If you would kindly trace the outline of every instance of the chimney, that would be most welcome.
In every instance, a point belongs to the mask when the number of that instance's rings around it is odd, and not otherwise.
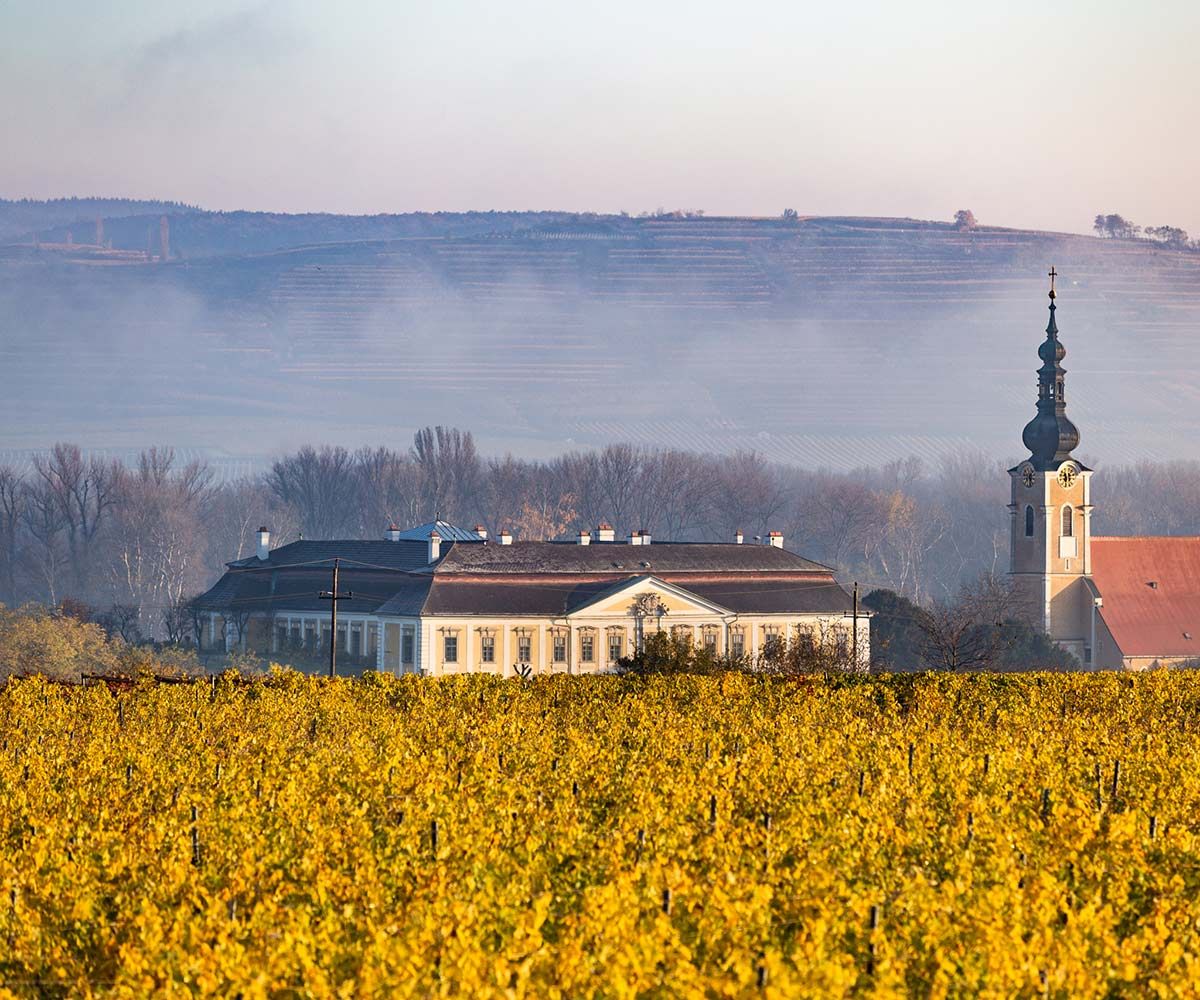
[[[501,529],[498,536],[500,545],[505,546],[512,544],[512,537],[511,532],[507,529]]]
[[[395,542],[399,542],[401,532],[398,526],[394,523],[391,523],[388,528],[385,536],[388,541]]]
[[[597,542],[615,542],[615,532],[612,526],[607,523],[601,523],[597,528]]]
[[[641,544],[641,538],[640,531],[632,531],[628,537],[628,545],[636,546]]]
[[[264,526],[260,526],[257,532],[257,558],[261,561],[265,561],[269,559],[270,545],[270,532],[268,528]]]
[[[769,544],[770,546],[782,549],[784,546],[784,541],[782,532],[776,531],[771,531],[769,534]]]
[[[650,545],[652,540],[651,533],[643,528],[640,533],[642,545]]]
[[[735,531],[734,538],[734,543],[739,545],[743,544],[744,540],[744,536],[742,531],[739,529]]]
[[[488,536],[488,530],[484,525],[478,524],[473,527],[474,533],[482,540],[486,541]]]
[[[581,529],[578,534],[578,545],[585,546],[590,544],[591,538],[590,534],[588,531]]]
[[[435,529],[429,534],[428,549],[428,563],[432,564],[440,558],[441,536]]]

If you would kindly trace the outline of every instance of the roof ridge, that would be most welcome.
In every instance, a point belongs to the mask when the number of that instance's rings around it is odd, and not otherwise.
[[[1093,535],[1091,541],[1171,541],[1175,542],[1182,541],[1200,541],[1200,534],[1174,535]]]

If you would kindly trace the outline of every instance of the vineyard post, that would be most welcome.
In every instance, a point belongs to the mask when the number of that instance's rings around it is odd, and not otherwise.
[[[331,609],[330,632],[329,669],[329,678],[336,677],[337,635],[337,606],[339,601],[350,599],[354,596],[350,590],[344,593],[338,592],[339,580],[340,558],[335,557],[333,561],[332,576],[332,589],[328,591],[322,591],[318,593],[318,598],[330,600]]]
[[[874,940],[874,932],[878,929],[879,921],[879,907],[876,903],[870,907],[869,916],[869,928],[871,939],[868,943],[868,958],[866,971],[868,976],[874,976],[875,970],[875,966],[876,948]]]

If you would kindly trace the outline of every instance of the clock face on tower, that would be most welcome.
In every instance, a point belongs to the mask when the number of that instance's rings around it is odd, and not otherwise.
[[[1022,471],[1022,480],[1026,488],[1032,488],[1035,481],[1035,474],[1033,468],[1030,466],[1026,466]]]
[[[1073,465],[1067,464],[1060,469],[1058,475],[1058,480],[1061,486],[1065,489],[1069,489],[1074,485],[1077,475],[1076,469]]]

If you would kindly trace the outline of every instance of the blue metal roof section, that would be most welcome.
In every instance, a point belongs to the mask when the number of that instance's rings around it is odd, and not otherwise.
[[[404,540],[418,540],[425,541],[435,529],[443,541],[456,541],[477,542],[482,540],[481,536],[474,531],[462,529],[446,521],[439,519],[431,522],[404,530],[399,533],[399,539]]]

